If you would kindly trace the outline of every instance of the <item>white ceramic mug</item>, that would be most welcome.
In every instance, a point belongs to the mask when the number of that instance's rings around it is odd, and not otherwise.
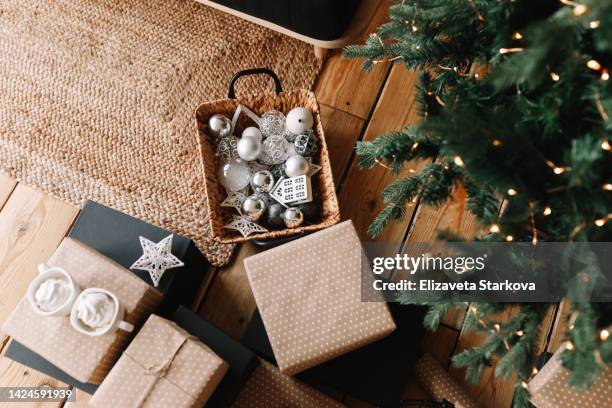
[[[105,289],[99,288],[88,288],[82,291],[74,302],[70,315],[70,323],[74,329],[83,334],[91,336],[100,336],[109,333],[113,333],[118,330],[131,332],[135,329],[133,325],[123,320],[125,315],[125,311],[115,294]],[[93,328],[84,323],[78,316],[78,311],[80,303],[83,302],[85,297],[95,293],[101,293],[107,296],[111,299],[114,309],[111,318],[106,326],[98,328]]]
[[[58,267],[51,267],[43,263],[39,265],[38,269],[39,275],[31,281],[28,287],[27,293],[27,297],[34,310],[39,314],[45,316],[64,316],[70,314],[73,303],[81,291],[78,285],[73,280],[69,274],[62,268]],[[65,301],[59,306],[52,310],[45,311],[41,309],[36,299],[36,293],[42,284],[49,279],[58,279],[65,280],[68,284],[69,293]]]

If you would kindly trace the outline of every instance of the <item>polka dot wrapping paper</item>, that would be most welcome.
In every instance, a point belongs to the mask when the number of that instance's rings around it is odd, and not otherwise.
[[[73,329],[69,321],[69,316],[57,317],[48,317],[37,314],[24,296],[5,323],[2,329],[17,341],[44,358],[79,381],[99,384],[110,370],[129,341],[131,334],[120,330],[100,336],[94,337],[82,334]],[[102,288],[114,293],[125,310],[125,321],[139,327],[161,302],[162,294],[138,277],[115,262],[76,240],[66,237],[46,264],[59,267],[66,270],[81,289],[92,287]]]
[[[92,407],[119,407],[123,408],[140,407],[151,408],[158,407],[163,408],[167,407],[182,408],[203,406],[217,387],[228,369],[228,364],[215,354],[211,349],[174,323],[156,315],[151,316],[98,389],[90,401]]]
[[[289,407],[300,408],[340,408],[346,406],[296,379],[280,372],[277,367],[261,359],[260,363],[244,387],[231,408],[285,408]]]
[[[430,354],[424,354],[415,365],[414,372],[417,381],[435,401],[439,401],[446,400],[451,403],[457,408],[477,408],[478,406],[469,396],[441,366]]]
[[[385,302],[361,302],[362,273],[371,278],[371,270],[352,222],[347,221],[342,223],[245,259],[245,269],[279,368],[283,373],[292,375],[383,338],[395,330],[395,324]]]
[[[528,383],[528,389],[531,395],[531,402],[539,408],[562,408],[591,407],[595,408],[612,407],[612,371],[609,367],[605,369],[595,383],[588,389],[581,391],[570,385],[568,381],[570,374],[569,370],[563,367],[560,358],[561,353],[564,349],[563,345],[550,359],[532,380]]]

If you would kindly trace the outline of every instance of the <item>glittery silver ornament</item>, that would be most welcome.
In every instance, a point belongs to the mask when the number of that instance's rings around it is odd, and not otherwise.
[[[234,159],[224,163],[219,166],[218,175],[219,182],[223,185],[228,192],[241,190],[248,186],[251,176],[250,168],[244,161]]]
[[[295,207],[291,207],[286,209],[284,213],[283,218],[285,225],[289,228],[296,228],[303,224],[304,216],[300,209]]]
[[[274,203],[269,205],[267,210],[264,216],[263,221],[265,225],[271,228],[275,228],[277,229],[285,227],[284,220],[283,216],[284,216],[285,207],[278,203]]]
[[[237,150],[238,138],[232,135],[223,137],[218,141],[216,152],[217,155],[222,162],[228,162],[234,159],[238,159],[239,157]]]
[[[223,115],[219,114],[214,114],[209,118],[208,125],[209,133],[216,138],[229,136],[231,133],[231,120]]]
[[[261,141],[254,137],[242,137],[237,143],[237,153],[240,158],[246,161],[252,161],[256,160],[259,156],[262,150],[262,145]]]
[[[308,161],[302,156],[298,155],[294,155],[289,157],[285,163],[285,172],[288,177],[295,177],[303,175],[308,173],[310,169],[310,165]]]
[[[263,142],[262,151],[259,157],[259,161],[265,164],[270,165],[279,164],[284,162],[287,158],[287,152],[290,145],[283,136],[273,136],[269,137]]]
[[[261,131],[265,137],[276,136],[282,136],[284,132],[285,128],[285,117],[280,111],[272,110],[265,113],[261,116],[259,126]]]
[[[298,107],[291,110],[288,114],[286,120],[286,128],[291,132],[295,134],[300,134],[312,128],[314,121],[312,113],[305,108],[301,107]]]
[[[303,156],[311,156],[317,153],[319,146],[317,138],[313,133],[305,133],[297,136],[294,141],[295,151],[299,154]]]
[[[283,163],[281,164],[275,165],[270,168],[270,171],[275,180],[279,180],[282,178],[287,178],[287,176],[285,172],[285,164]]]
[[[293,143],[295,139],[297,136],[297,134],[295,134],[287,130],[285,130],[284,135],[285,139],[290,142]]]
[[[254,173],[251,178],[250,184],[254,191],[258,193],[267,193],[271,190],[274,185],[274,178],[271,172],[267,170],[262,170]]]
[[[254,193],[253,195],[246,197],[241,206],[242,210],[242,215],[248,219],[252,221],[258,221],[262,217],[266,210],[267,206],[265,202],[261,197]]]

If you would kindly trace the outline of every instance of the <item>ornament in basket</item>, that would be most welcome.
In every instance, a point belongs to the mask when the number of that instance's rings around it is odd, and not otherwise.
[[[283,239],[328,227],[339,222],[340,214],[318,104],[313,92],[303,89],[284,92],[276,75],[268,69],[255,69],[238,72],[230,83],[228,98],[202,104],[196,109],[197,139],[199,144],[205,180],[210,229],[215,240],[225,243],[235,243],[254,239],[259,241]],[[235,97],[234,84],[239,77],[254,74],[269,74],[276,84],[276,94],[265,93],[243,97]]]

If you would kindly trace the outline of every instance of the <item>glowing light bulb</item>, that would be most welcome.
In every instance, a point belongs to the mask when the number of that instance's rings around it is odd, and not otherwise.
[[[586,62],[587,67],[593,70],[600,70],[601,68],[601,64],[597,61],[593,59],[590,60]]]
[[[551,72],[550,75],[551,79],[556,82],[560,80],[560,76],[554,72]]]
[[[612,191],[612,183],[607,183],[605,184],[604,184],[602,188],[605,190],[610,191]]]
[[[595,219],[594,223],[596,226],[601,227],[605,225],[607,220],[606,219],[606,218]]]
[[[511,188],[507,190],[507,194],[510,196],[514,196],[518,194],[517,190],[516,190],[512,188]]]
[[[595,29],[599,27],[600,25],[600,21],[598,20],[594,20],[589,23],[589,27],[592,29]]]
[[[601,341],[606,341],[608,338],[610,334],[610,332],[606,329],[604,329],[600,331],[600,335],[599,336]]]
[[[560,167],[555,167],[553,170],[554,173],[558,175],[564,173],[566,170],[564,168]]]
[[[514,238],[512,235],[507,235],[505,238],[506,241],[508,242],[512,242]]]
[[[466,166],[465,165],[461,157],[459,156],[455,156],[454,158],[454,162],[457,166],[462,167]]]
[[[567,349],[571,351],[572,350],[574,350],[574,346],[572,342],[568,340],[565,344],[566,348]]]
[[[587,12],[588,8],[586,5],[585,5],[580,4],[575,6],[573,11],[574,15],[579,16]]]
[[[522,330],[518,330],[517,332],[516,330],[516,335],[520,337],[522,337],[524,335],[524,331]]]
[[[491,142],[493,146],[498,147],[503,145],[503,142],[501,140],[497,139],[493,139]]]
[[[552,212],[551,208],[548,206],[546,206],[543,211],[543,215],[547,216],[551,214]]]
[[[601,147],[602,149],[608,151],[612,150],[612,146],[608,140],[607,139],[602,142]]]
[[[514,38],[512,39],[518,40],[523,39],[523,35],[519,32],[515,32],[512,37]]]
[[[500,231],[500,227],[496,224],[492,224],[489,229],[489,232],[494,233],[499,233]]]
[[[610,77],[609,73],[607,69],[603,69],[602,71],[601,78],[602,80],[607,81]]]

